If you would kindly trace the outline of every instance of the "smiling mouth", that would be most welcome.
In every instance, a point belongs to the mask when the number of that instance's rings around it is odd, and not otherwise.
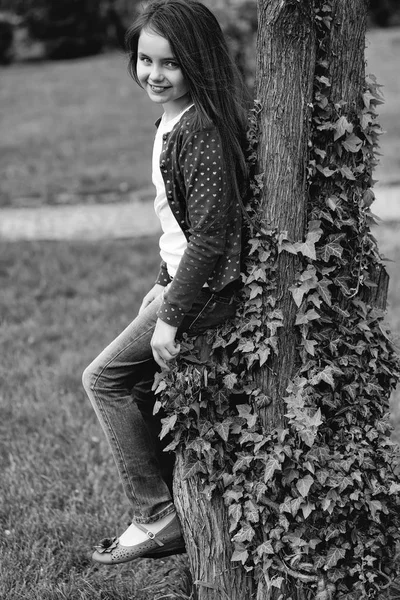
[[[170,86],[159,86],[151,84],[149,84],[149,85],[153,92],[157,93],[161,93],[166,90],[169,89]]]

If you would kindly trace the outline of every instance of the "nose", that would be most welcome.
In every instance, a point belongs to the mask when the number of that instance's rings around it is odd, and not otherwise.
[[[158,82],[162,81],[164,77],[160,68],[158,65],[153,64],[150,72],[150,76],[149,79],[154,82]]]

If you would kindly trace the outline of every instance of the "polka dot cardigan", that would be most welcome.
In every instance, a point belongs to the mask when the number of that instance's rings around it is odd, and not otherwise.
[[[238,204],[231,202],[227,192],[227,182],[229,174],[225,171],[222,156],[220,137],[216,129],[194,129],[196,110],[193,105],[182,117],[169,134],[164,134],[162,151],[160,158],[160,168],[164,181],[169,205],[187,240],[188,244],[180,263],[176,274],[166,294],[157,316],[162,320],[173,326],[179,326],[203,286],[206,282],[213,292],[218,292],[239,278],[240,272],[241,230],[241,210]],[[167,272],[166,263],[162,262],[156,283],[166,286],[171,280]]]

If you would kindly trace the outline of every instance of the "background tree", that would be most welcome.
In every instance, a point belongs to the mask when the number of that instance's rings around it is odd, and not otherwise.
[[[54,59],[67,59],[96,54],[103,48],[106,36],[106,26],[100,10],[101,6],[100,0],[58,0],[58,2],[46,1],[28,11],[26,18],[30,33],[33,38],[43,41],[46,49],[46,57]]]
[[[285,598],[380,598],[398,574],[394,559],[399,536],[399,485],[396,450],[390,440],[388,398],[399,376],[398,361],[383,325],[388,280],[371,230],[372,176],[379,129],[376,107],[382,101],[374,79],[365,82],[364,54],[367,7],[364,0],[330,1],[258,0],[259,26],[256,87],[259,104],[252,116],[249,133],[249,162],[255,164],[249,210],[258,227],[249,224],[248,258],[243,273],[243,303],[235,321],[194,344],[187,339],[177,369],[159,379],[158,386],[166,412],[162,435],[172,431],[175,438],[168,448],[176,450],[175,497],[188,546],[189,561],[200,599]]]

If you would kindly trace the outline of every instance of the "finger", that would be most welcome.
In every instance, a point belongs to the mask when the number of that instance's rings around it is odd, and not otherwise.
[[[174,343],[173,347],[168,347],[166,348],[169,353],[174,357],[175,357],[179,354],[181,347],[180,349],[180,344]]]
[[[141,313],[151,302],[152,301],[145,298],[142,302],[142,303],[139,309],[139,314],[141,314]]]
[[[161,357],[164,360],[168,361],[174,359],[178,355],[180,350],[180,346],[173,344],[175,345],[165,346],[160,346],[156,348],[158,353]]]
[[[162,358],[158,352],[153,348],[152,350],[154,359],[155,361],[162,369],[169,370],[169,368],[166,363]]]

